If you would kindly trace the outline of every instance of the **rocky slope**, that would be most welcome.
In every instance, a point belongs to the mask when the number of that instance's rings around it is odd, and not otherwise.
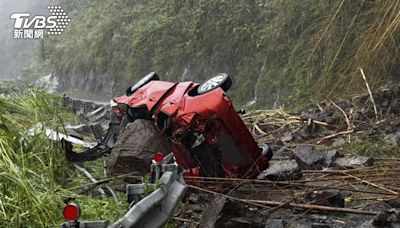
[[[243,115],[243,119],[247,123],[255,138],[261,143],[268,143],[273,146],[275,152],[269,168],[260,174],[256,180],[213,178],[204,178],[198,186],[190,186],[191,192],[186,204],[177,211],[171,223],[178,227],[332,227],[400,227],[400,182],[398,178],[400,174],[400,159],[397,145],[400,141],[399,88],[397,84],[392,84],[371,93],[361,94],[346,100],[324,102],[310,105],[301,113],[287,113],[282,110],[253,111]],[[75,101],[75,112],[90,111],[99,107],[85,108],[91,106],[86,102]],[[215,181],[223,184],[224,188],[215,188]]]

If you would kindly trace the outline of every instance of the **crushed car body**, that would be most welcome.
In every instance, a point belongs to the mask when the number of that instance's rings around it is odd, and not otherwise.
[[[178,83],[161,81],[156,73],[152,72],[144,77],[138,82],[128,88],[125,95],[114,98],[111,102],[112,113],[109,131],[97,146],[83,153],[74,153],[71,146],[66,151],[67,157],[71,160],[90,160],[110,152],[120,132],[129,123],[139,119],[151,120],[162,134],[171,141],[176,162],[184,168],[184,176],[253,178],[268,167],[268,162],[273,154],[267,145],[258,145],[234,108],[231,101],[226,92],[233,83],[227,74],[221,73],[201,84],[192,82],[182,82]]]

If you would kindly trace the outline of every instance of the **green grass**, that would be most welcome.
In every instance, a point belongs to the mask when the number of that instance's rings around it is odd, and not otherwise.
[[[128,206],[123,203],[117,203],[112,200],[96,198],[78,195],[74,192],[66,190],[81,185],[89,183],[89,181],[84,177],[67,162],[58,144],[48,140],[44,133],[37,132],[33,137],[26,132],[38,123],[42,123],[46,127],[63,132],[63,121],[73,121],[73,115],[62,108],[58,97],[34,90],[21,93],[12,93],[6,97],[0,97],[0,227],[54,227],[63,222],[62,211],[64,198],[75,197],[82,206],[83,218],[92,220],[105,219],[115,220],[125,212]],[[98,168],[89,169],[96,178],[102,178],[102,164],[98,163],[86,165]]]
[[[391,145],[384,141],[384,135],[370,135],[366,134],[361,136],[350,144],[346,145],[347,146],[343,149],[347,152],[351,154],[355,154],[367,156],[382,156],[397,155],[398,153],[398,147]]]

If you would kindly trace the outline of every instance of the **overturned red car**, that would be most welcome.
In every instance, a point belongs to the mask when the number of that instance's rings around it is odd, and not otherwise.
[[[251,178],[256,176],[268,167],[268,162],[272,156],[272,152],[267,145],[258,145],[234,108],[226,92],[233,83],[227,74],[221,73],[201,84],[190,82],[182,82],[178,83],[161,81],[156,73],[152,72],[145,76],[138,82],[127,89],[126,95],[115,98],[110,102],[115,116],[114,124],[124,124],[139,119],[145,119],[152,120],[163,135],[172,141],[176,162],[185,169],[185,175],[196,176]]]

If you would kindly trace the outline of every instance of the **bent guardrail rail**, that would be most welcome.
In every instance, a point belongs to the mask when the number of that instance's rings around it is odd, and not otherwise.
[[[183,198],[187,188],[183,178],[183,170],[175,162],[172,154],[165,156],[162,162],[157,162],[153,161],[151,168],[152,172],[152,184],[147,184],[153,187],[158,187],[146,197],[143,196],[144,192],[145,184],[131,184],[127,185],[127,192],[128,201],[132,201],[132,206],[124,216],[116,222],[110,225],[107,221],[78,221],[66,222],[60,225],[61,228],[82,227],[89,228],[100,228],[107,227],[111,228],[150,227],[162,227],[173,213],[176,207]]]

